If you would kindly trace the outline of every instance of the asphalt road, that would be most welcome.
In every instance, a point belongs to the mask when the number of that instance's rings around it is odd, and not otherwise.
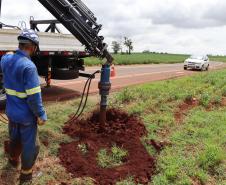
[[[112,84],[112,89],[113,91],[124,87],[156,81],[170,79],[190,75],[197,73],[200,73],[200,71],[189,71],[191,70],[185,71],[183,68],[183,64],[157,64],[155,65],[143,65],[121,66],[116,66],[116,77],[111,78]],[[43,90],[44,99],[51,100],[58,100],[70,98],[75,96],[75,94],[79,95],[82,91],[86,80],[85,78],[80,78],[78,79],[65,81],[59,80],[52,80],[52,88]],[[210,70],[214,70],[224,68],[226,67],[226,63],[216,62],[210,62]],[[95,80],[93,80],[90,91],[92,93],[97,93],[98,89],[99,75],[97,75]],[[91,73],[95,71],[101,69],[98,67],[88,67],[85,72]]]

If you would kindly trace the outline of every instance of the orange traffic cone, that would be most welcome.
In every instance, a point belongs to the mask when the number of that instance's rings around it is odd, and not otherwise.
[[[116,72],[114,64],[111,66],[111,77],[115,77],[116,76]]]

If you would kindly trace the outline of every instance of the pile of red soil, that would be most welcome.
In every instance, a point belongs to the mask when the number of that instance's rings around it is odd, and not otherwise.
[[[96,110],[87,120],[82,120],[68,124],[64,128],[64,132],[74,138],[79,138],[79,141],[75,141],[67,144],[62,144],[59,152],[59,156],[61,160],[61,164],[75,177],[92,177],[96,182],[96,184],[105,185],[115,184],[116,182],[126,178],[132,175],[137,183],[146,184],[150,181],[155,169],[155,159],[148,154],[140,139],[147,133],[144,125],[136,116],[130,115],[118,110],[112,109],[107,111],[107,121],[104,127],[105,132],[101,132],[99,121],[99,114]],[[98,165],[97,158],[97,154],[100,149],[106,148],[110,150],[113,145],[116,145],[128,151],[127,157],[123,161],[123,165],[111,168],[102,168]],[[86,144],[88,151],[86,154],[82,154],[78,147],[79,144]]]

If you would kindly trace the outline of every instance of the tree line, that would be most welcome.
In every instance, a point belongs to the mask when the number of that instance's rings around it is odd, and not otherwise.
[[[127,54],[131,54],[131,50],[132,52],[133,50],[134,49],[132,40],[126,37],[124,37],[124,40],[123,45],[127,48],[126,52]],[[122,44],[121,43],[117,41],[113,41],[112,44],[112,48],[114,52],[114,54],[118,54],[120,50],[121,52],[122,53],[123,53],[122,46]]]

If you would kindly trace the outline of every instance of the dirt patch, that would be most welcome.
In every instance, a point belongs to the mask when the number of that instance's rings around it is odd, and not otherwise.
[[[51,101],[49,102],[54,101],[64,101],[73,99],[77,97],[80,97],[81,93],[80,92],[65,88],[54,86],[52,86],[48,88],[44,87],[43,86],[42,91],[43,101],[48,101],[46,102]]]
[[[33,169],[34,178],[33,179],[33,184],[43,184],[43,183],[46,185],[58,185],[65,184],[67,185],[72,184],[71,181],[71,175],[66,172],[64,168],[60,165],[60,161],[59,158],[55,157],[47,156],[43,156],[45,157],[41,157],[37,160],[36,164]],[[40,178],[45,179],[46,177],[45,183],[44,182],[41,183]],[[48,177],[54,177],[54,179],[52,178],[49,179]]]
[[[226,97],[223,97],[222,100],[221,104],[222,106],[226,106]]]
[[[162,141],[156,142],[156,141],[152,139],[153,140],[146,141],[146,144],[150,145],[155,149],[157,153],[159,153],[167,146],[172,146],[172,143],[169,141]]]
[[[146,134],[146,130],[144,125],[137,117],[132,115],[130,117],[127,113],[113,109],[107,111],[107,122],[105,126],[105,132],[100,132],[99,114],[96,110],[87,120],[82,120],[69,124],[64,127],[64,132],[74,138],[79,138],[79,141],[75,141],[67,144],[62,144],[59,153],[61,164],[75,177],[92,177],[96,182],[96,184],[105,185],[115,184],[116,182],[132,175],[137,183],[147,184],[151,179],[152,176],[155,171],[155,159],[149,155],[142,143],[141,144],[140,138]],[[123,148],[128,151],[128,155],[124,160],[121,166],[110,168],[101,168],[97,162],[97,153],[103,148],[109,149],[114,145],[116,145]],[[86,144],[88,151],[86,154],[82,154],[78,147],[79,144]]]
[[[195,179],[197,178],[193,179],[192,180],[192,185],[202,185],[202,184],[199,179]]]
[[[187,114],[188,111],[199,105],[199,101],[197,99],[193,98],[192,99],[184,101],[183,103],[179,105],[178,109],[175,111],[174,116],[175,119],[177,123],[182,123],[184,119],[184,118]]]

